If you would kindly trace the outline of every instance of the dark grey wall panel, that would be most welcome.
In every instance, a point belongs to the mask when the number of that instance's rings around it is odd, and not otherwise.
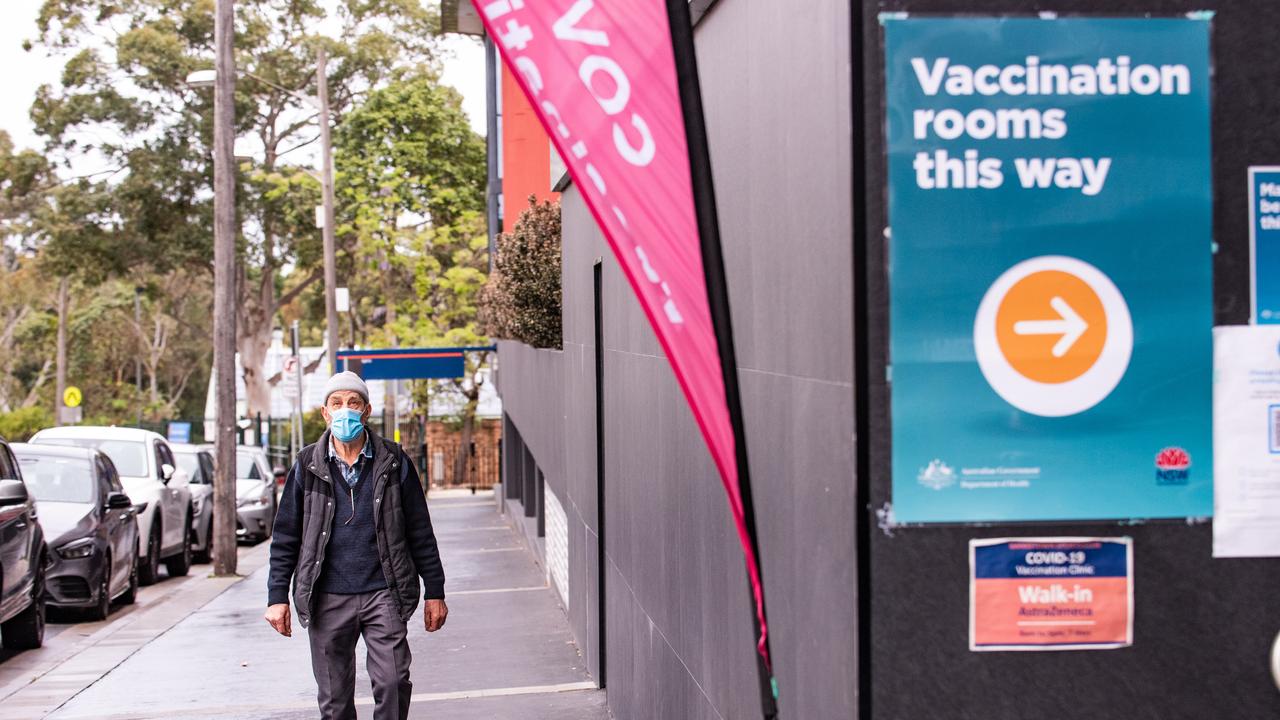
[[[855,711],[855,631],[852,330],[848,9],[832,1],[797,4],[768,0],[722,0],[699,22],[697,40],[737,338],[742,389],[758,499],[766,591],[772,598],[773,649],[785,714],[790,717],[848,717]],[[750,717],[758,713],[752,610],[742,557],[722,485],[663,353],[574,187],[563,196],[564,466],[570,533],[570,622],[593,670],[598,670],[595,606],[595,399],[592,268],[598,257],[604,262],[605,400],[609,703],[617,718]],[[502,357],[504,400],[514,359]],[[539,442],[525,438],[540,462]]]
[[[497,384],[504,403],[504,411],[517,427],[523,442],[547,477],[547,481],[559,496],[562,492],[565,473],[564,466],[564,423],[563,352],[556,350],[537,350],[516,342],[499,341],[499,367]]]
[[[1212,560],[1210,526],[1170,523],[1127,526],[1074,524],[982,528],[936,527],[898,529],[891,537],[877,532],[872,541],[872,718],[891,720],[935,716],[944,707],[947,719],[1018,719],[1048,715],[1105,720],[1280,717],[1280,696],[1267,673],[1267,649],[1280,624],[1280,560]],[[888,392],[884,380],[888,327],[882,230],[886,222],[883,200],[882,55],[876,12],[883,10],[935,13],[1059,12],[1113,15],[1174,14],[1195,10],[1217,10],[1212,34],[1213,60],[1214,233],[1221,250],[1215,258],[1215,303],[1218,322],[1245,323],[1248,315],[1246,166],[1280,161],[1280,50],[1269,29],[1280,25],[1280,3],[1261,0],[1117,2],[1097,0],[1070,2],[898,0],[864,5],[868,140],[867,265],[869,272],[871,379],[871,506],[890,501]],[[1032,653],[970,653],[967,649],[967,541],[975,536],[1125,534],[1135,537],[1136,626],[1134,647],[1115,651]]]

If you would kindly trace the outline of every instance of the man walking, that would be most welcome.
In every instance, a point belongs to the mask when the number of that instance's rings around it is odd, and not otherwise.
[[[448,612],[444,599],[444,576],[424,494],[414,465],[397,444],[381,438],[364,426],[371,411],[367,385],[353,372],[341,372],[327,382],[322,413],[329,426],[317,442],[300,451],[287,478],[273,532],[266,621],[286,638],[292,635],[288,596],[291,579],[299,622],[308,632],[321,717],[327,720],[355,719],[355,646],[361,635],[367,646],[367,666],[373,688],[376,720],[407,719],[412,687],[406,625],[418,605],[419,575],[425,588],[425,629],[432,633],[444,625]]]

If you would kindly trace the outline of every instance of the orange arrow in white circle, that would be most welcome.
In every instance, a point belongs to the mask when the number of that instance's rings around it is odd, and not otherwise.
[[[1014,324],[1014,332],[1019,335],[1062,335],[1052,349],[1052,356],[1062,358],[1089,328],[1088,324],[1062,297],[1054,296],[1050,301],[1050,306],[1060,315],[1058,320],[1027,320],[1019,321]]]

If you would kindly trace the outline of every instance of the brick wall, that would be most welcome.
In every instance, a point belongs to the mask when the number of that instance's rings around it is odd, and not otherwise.
[[[453,429],[443,421],[433,420],[428,423],[427,434],[427,457],[424,464],[420,445],[406,448],[411,451],[421,470],[433,486],[454,486],[454,463],[460,448],[461,429]],[[500,419],[478,419],[473,432],[474,454],[469,460],[468,475],[462,486],[469,486],[474,483],[477,487],[488,488],[499,482],[501,425]]]

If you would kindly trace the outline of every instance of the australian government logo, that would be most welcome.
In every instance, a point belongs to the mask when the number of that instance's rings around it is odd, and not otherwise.
[[[1179,447],[1168,447],[1159,451],[1155,457],[1156,481],[1158,485],[1186,485],[1189,481],[1191,458],[1187,451]]]
[[[955,471],[940,459],[934,459],[918,473],[918,482],[926,487],[936,490],[941,490],[952,485],[956,482]]]

